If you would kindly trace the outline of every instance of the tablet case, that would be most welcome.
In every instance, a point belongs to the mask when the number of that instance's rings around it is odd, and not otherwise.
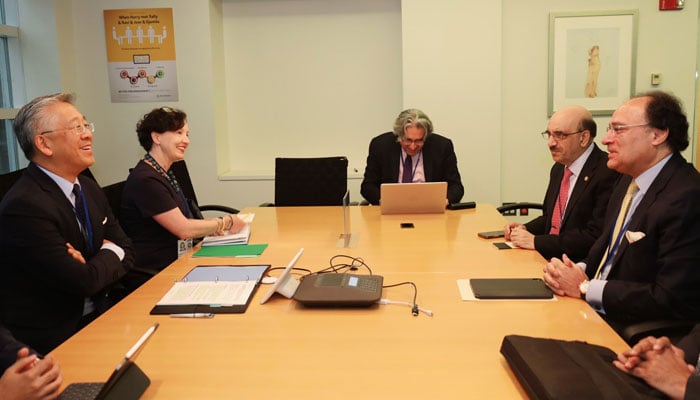
[[[500,350],[519,382],[532,400],[552,400],[556,399],[577,400],[601,399],[612,400],[655,399],[666,397],[639,379],[617,369],[611,362],[618,357],[613,351],[607,348],[578,341],[569,341],[514,335],[504,336]]]
[[[553,298],[553,293],[545,284],[543,280],[539,278],[483,278],[481,279],[470,279],[469,281],[475,298],[480,299],[549,299]]]

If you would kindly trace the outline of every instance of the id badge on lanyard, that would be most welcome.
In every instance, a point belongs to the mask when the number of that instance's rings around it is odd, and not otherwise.
[[[179,240],[177,241],[178,251],[178,258],[179,258],[192,249],[193,245],[193,241],[191,238],[183,240]]]

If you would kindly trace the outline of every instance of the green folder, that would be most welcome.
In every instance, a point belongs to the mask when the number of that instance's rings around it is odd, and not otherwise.
[[[193,257],[256,257],[262,254],[268,245],[266,244],[249,244],[247,245],[226,245],[206,246],[202,246],[198,251],[193,254]]]

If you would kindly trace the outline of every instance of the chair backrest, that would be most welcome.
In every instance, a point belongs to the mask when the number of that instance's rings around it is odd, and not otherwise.
[[[312,158],[275,158],[275,206],[309,206],[342,205],[343,197],[347,190],[347,175],[348,159],[343,156]]]
[[[26,168],[22,168],[5,174],[0,175],[0,201],[14,184],[20,179]],[[89,168],[80,173],[82,175],[88,177],[96,181],[95,177],[92,173]]]
[[[123,192],[126,181],[122,181],[103,187],[102,189],[107,199],[111,209],[118,221],[120,220],[121,205],[122,197]]]
[[[9,190],[20,178],[24,172],[24,168],[15,171],[0,175],[0,201]]]
[[[191,200],[198,204],[192,181],[189,174],[185,160],[180,160],[175,162],[171,165],[170,169],[174,174],[182,191],[186,198]]]

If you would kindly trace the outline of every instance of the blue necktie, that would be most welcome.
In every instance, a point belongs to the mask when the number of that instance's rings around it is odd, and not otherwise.
[[[413,181],[412,166],[413,168],[411,156],[407,155],[404,161],[403,173],[401,182],[404,183],[409,183]]]
[[[89,252],[92,252],[92,234],[88,216],[89,216],[87,208],[85,204],[83,194],[80,185],[76,183],[73,188],[73,193],[75,197],[75,205],[74,209],[77,217],[80,224],[80,229],[86,242]]]

